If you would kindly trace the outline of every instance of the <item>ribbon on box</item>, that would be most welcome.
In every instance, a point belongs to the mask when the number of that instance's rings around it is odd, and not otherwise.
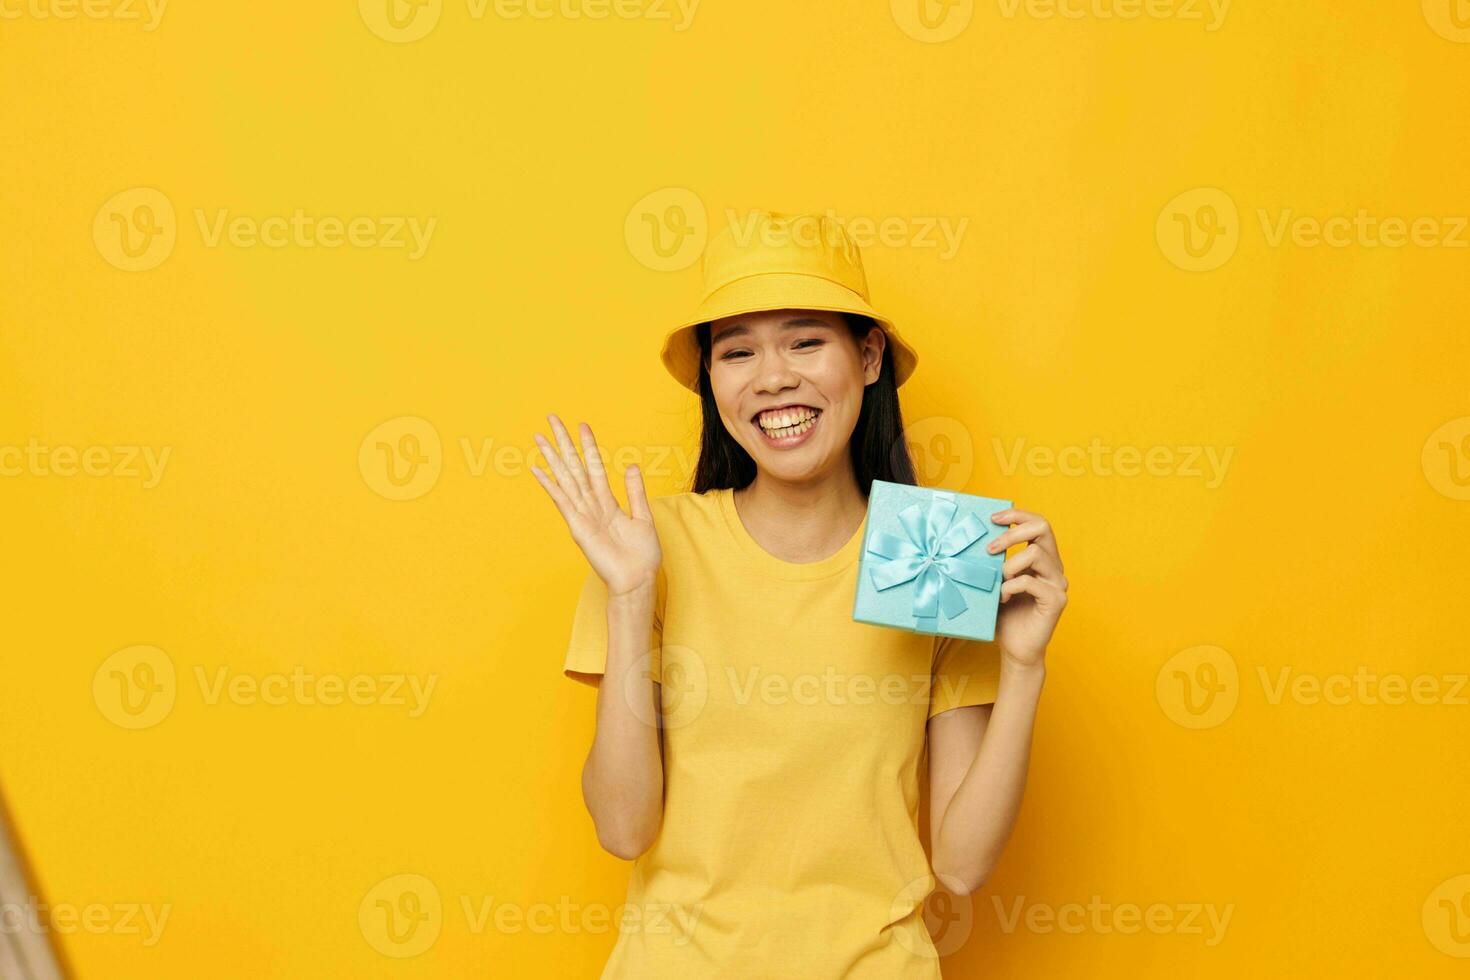
[[[959,506],[951,499],[936,493],[928,504],[915,503],[898,512],[897,518],[904,530],[906,539],[887,532],[874,532],[866,550],[884,560],[871,563],[871,578],[876,589],[882,591],[917,579],[912,610],[915,619],[936,621],[940,612],[950,619],[960,616],[969,606],[956,582],[986,591],[994,589],[997,573],[992,565],[959,556],[961,552],[986,535],[987,526],[972,513],[957,522],[953,522]]]

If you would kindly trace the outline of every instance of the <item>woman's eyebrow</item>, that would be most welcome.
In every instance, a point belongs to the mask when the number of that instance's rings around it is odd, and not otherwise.
[[[828,322],[817,318],[807,317],[800,317],[781,322],[782,330],[804,327],[823,327],[831,329],[836,329]],[[750,329],[742,324],[736,324],[721,332],[715,337],[713,342],[723,341],[735,337],[750,334]]]

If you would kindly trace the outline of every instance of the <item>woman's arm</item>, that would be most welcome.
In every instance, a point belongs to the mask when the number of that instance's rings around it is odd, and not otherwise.
[[[657,835],[662,816],[663,778],[660,729],[657,724],[661,686],[652,679],[648,658],[655,605],[655,586],[651,583],[619,596],[608,595],[608,652],[604,676],[598,687],[595,736],[582,771],[582,793],[604,850],[630,861],[646,851]]]
[[[996,703],[963,707],[937,714],[928,724],[931,844],[933,871],[948,890],[962,896],[978,889],[988,880],[1008,840],[1018,814],[1027,779],[1032,730],[1045,672],[1045,666],[1029,669],[1003,665]]]
[[[994,523],[1017,523],[987,547],[996,554],[1017,543],[1029,544],[1004,564],[996,640],[1002,657],[999,686],[994,704],[962,707],[938,714],[929,722],[930,832],[933,870],[947,889],[963,896],[981,887],[993,872],[1014,826],[1026,785],[1033,727],[1045,675],[1045,651],[1067,601],[1067,583],[1052,528],[1042,516],[1013,508],[991,515]]]
[[[660,691],[651,671],[653,622],[662,552],[640,471],[634,464],[624,474],[629,505],[626,513],[611,492],[601,454],[589,425],[580,424],[585,466],[558,416],[548,415],[560,449],[556,451],[539,433],[534,436],[555,477],[554,481],[534,464],[530,470],[555,503],[575,541],[607,588],[607,655],[598,691],[595,736],[582,772],[583,796],[603,848],[620,857],[633,860],[650,846],[658,831],[662,816],[663,774],[659,721]]]

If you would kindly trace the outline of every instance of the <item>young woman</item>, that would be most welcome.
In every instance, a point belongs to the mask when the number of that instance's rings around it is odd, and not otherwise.
[[[581,455],[557,415],[548,416],[558,446],[535,436],[552,472],[533,468],[589,562],[564,667],[566,675],[598,685],[595,737],[582,774],[583,794],[603,848],[634,863],[620,935],[602,977],[636,980],[731,978],[931,980],[941,973],[921,907],[937,883],[962,896],[986,883],[1011,832],[1022,799],[1047,646],[1066,601],[1067,584],[1052,528],[1041,515],[1018,509],[997,512],[990,553],[1018,547],[1005,562],[996,642],[984,643],[858,623],[851,618],[871,480],[917,484],[905,444],[897,390],[917,364],[914,351],[869,303],[858,250],[831,217],[757,212],[752,224],[712,237],[704,255],[705,301],[666,341],[662,361],[702,401],[703,431],[693,491],[649,500],[636,465],[626,471],[627,511],[614,498],[593,431],[580,425]],[[927,751],[931,864],[918,829],[920,770]]]

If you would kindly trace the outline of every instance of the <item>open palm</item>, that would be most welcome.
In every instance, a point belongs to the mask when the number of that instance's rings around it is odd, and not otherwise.
[[[554,414],[548,415],[559,449],[553,448],[539,432],[534,436],[553,472],[555,480],[533,464],[530,469],[557,506],[573,538],[606,586],[610,597],[653,586],[663,556],[639,468],[635,465],[626,468],[625,481],[629,507],[626,513],[612,494],[599,448],[588,424],[581,423],[579,429],[586,459],[585,466],[560,418]]]

